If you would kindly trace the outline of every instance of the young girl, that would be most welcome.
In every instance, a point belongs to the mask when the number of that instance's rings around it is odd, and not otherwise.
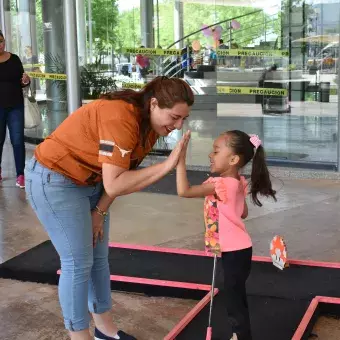
[[[183,150],[177,168],[177,190],[179,196],[188,198],[199,197],[205,197],[204,210],[204,216],[206,228],[205,241],[208,252],[222,252],[222,261],[224,272],[224,293],[229,322],[233,333],[230,338],[240,340],[252,340],[245,284],[251,270],[252,246],[251,239],[242,220],[248,216],[248,209],[246,201],[246,196],[249,191],[254,204],[262,206],[257,195],[271,197],[276,200],[275,192],[272,187],[268,170],[265,161],[264,149],[258,136],[254,135],[250,136],[241,131],[236,130],[223,133],[214,141],[213,152],[209,155],[212,173],[218,174],[218,177],[211,177],[201,185],[190,186],[187,179],[185,162],[186,152],[186,146]],[[249,190],[245,178],[239,174],[240,170],[252,160],[251,183]]]

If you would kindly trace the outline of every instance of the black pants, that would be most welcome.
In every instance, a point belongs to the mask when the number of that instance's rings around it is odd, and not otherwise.
[[[224,296],[229,321],[231,325],[233,333],[237,334],[239,340],[252,340],[250,322],[246,290],[246,281],[250,273],[251,268],[252,248],[248,248],[239,251],[227,252],[222,253],[222,261],[224,272],[224,290],[222,293]]]

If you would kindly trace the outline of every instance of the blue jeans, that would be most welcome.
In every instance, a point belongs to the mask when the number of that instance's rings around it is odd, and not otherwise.
[[[59,298],[66,328],[72,331],[79,331],[89,328],[90,317],[88,312],[101,314],[112,309],[110,282],[110,276],[108,260],[109,217],[104,224],[104,242],[98,242],[95,248],[93,248],[93,241],[91,211],[96,205],[103,192],[103,184],[85,187],[76,185],[69,179],[44,167],[33,158],[28,163],[25,170],[26,190],[27,197],[31,205],[48,234],[60,257],[62,273],[59,282]]]
[[[24,175],[25,161],[25,154],[24,131],[24,105],[20,105],[14,108],[4,108],[0,107],[0,165],[1,165],[3,149],[4,144],[6,137],[6,127],[8,126],[11,142],[13,149],[17,176]]]

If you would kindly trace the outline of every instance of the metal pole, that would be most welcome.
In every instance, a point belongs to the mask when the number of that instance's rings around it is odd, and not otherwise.
[[[210,302],[209,316],[208,327],[211,327],[212,316],[213,306],[214,295],[215,285],[216,267],[217,260],[217,256],[215,253],[214,257],[213,268],[213,273],[212,280]]]
[[[288,0],[288,7],[289,5],[288,12],[288,31],[289,29],[288,35],[288,39],[289,61],[289,80],[292,80],[291,79],[291,69],[290,65],[292,64],[292,0]],[[292,99],[292,85],[291,81],[289,81],[288,88],[289,86],[288,99],[290,103]]]
[[[159,1],[157,0],[157,4],[156,2],[157,8],[157,47],[160,47],[160,34],[159,19]]]
[[[64,0],[64,20],[65,44],[67,83],[68,105],[68,113],[70,114],[81,106],[80,89],[80,84],[79,67],[78,58],[77,35],[76,8],[76,0]]]
[[[86,42],[86,26],[85,22],[86,18],[85,12],[85,5],[84,0],[76,0],[76,4],[77,8],[76,10],[77,14],[77,22],[78,44],[78,49],[80,65],[85,65],[87,61]]]
[[[187,72],[191,71],[190,70],[190,54],[189,41],[187,44]]]
[[[174,39],[176,43],[171,46],[176,45],[176,48],[181,49],[184,47],[184,43],[183,39],[184,35],[184,28],[183,19],[184,21],[183,12],[183,2],[179,1],[180,0],[175,0],[174,7]]]
[[[0,29],[3,33],[5,36],[5,22],[4,5],[3,0],[0,0]]]
[[[22,39],[21,44],[23,48],[22,51],[23,53],[26,46],[31,46],[32,58],[32,64],[39,64],[39,55],[37,39],[36,14],[36,0],[26,0],[20,2],[19,13],[21,16],[22,20],[20,24],[20,30]],[[38,88],[40,90],[40,79],[34,79],[31,83],[32,94],[35,95]],[[33,66],[32,68],[34,71],[35,69]],[[27,28],[29,29],[27,34]]]
[[[93,40],[92,23],[92,0],[88,0],[88,11],[89,29],[89,53],[90,59],[89,63],[91,64],[93,59]]]
[[[142,44],[146,47],[150,47],[150,48],[154,47],[155,42],[154,35],[154,29],[153,25],[154,21],[154,13],[153,0],[140,0],[140,16],[141,34],[141,38]]]
[[[233,48],[232,47],[232,23],[230,20],[229,25],[229,49]]]
[[[265,42],[267,42],[267,38],[266,27],[266,14],[267,13],[263,12],[264,22],[264,34]]]
[[[302,5],[303,15],[302,21],[303,20],[302,38],[305,39],[306,35],[306,25],[307,27],[306,20],[306,4],[305,0],[304,0]],[[305,70],[306,62],[306,54],[307,52],[306,47],[306,43],[303,43],[302,65],[302,70]],[[305,86],[303,86],[302,90],[300,93],[300,99],[301,101],[305,101]]]

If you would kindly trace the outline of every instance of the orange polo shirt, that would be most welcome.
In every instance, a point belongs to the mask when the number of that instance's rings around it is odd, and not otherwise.
[[[133,105],[121,100],[109,100],[99,99],[81,107],[61,123],[57,129],[36,148],[35,157],[42,165],[67,177],[81,185],[92,185],[102,180],[102,163],[109,163],[127,169],[132,169],[137,167],[151,150],[159,136],[153,131],[149,134],[144,147],[140,140],[140,116],[137,109]]]

